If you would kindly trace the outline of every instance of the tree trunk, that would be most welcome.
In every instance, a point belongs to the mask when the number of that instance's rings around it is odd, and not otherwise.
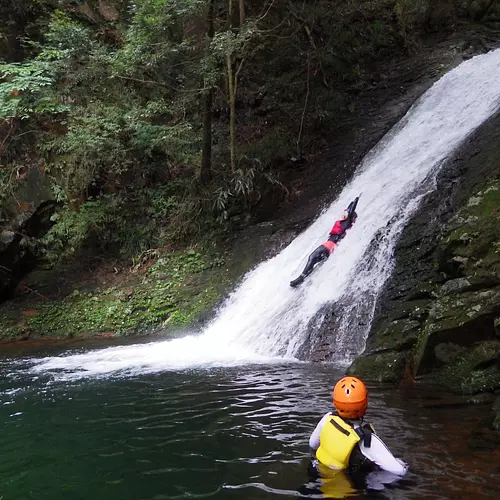
[[[204,78],[203,103],[203,143],[201,164],[199,174],[199,181],[203,183],[208,182],[212,176],[212,166],[211,162],[212,152],[212,116],[213,88],[210,83]],[[207,18],[206,31],[208,39],[211,40],[214,35],[214,6],[215,0],[211,0],[208,7]]]
[[[240,26],[242,26],[244,24],[245,20],[245,11],[244,0],[239,0],[239,16]]]
[[[231,171],[235,173],[236,167],[236,126],[235,85],[233,65],[233,56],[230,49],[226,57],[227,75],[227,94],[229,109],[229,141],[230,163]],[[230,31],[233,27],[232,17],[233,11],[233,0],[228,0],[228,26]]]
[[[228,0],[228,28],[231,29],[232,29],[233,25],[233,17],[232,19],[233,13],[233,0]]]
[[[298,160],[302,159],[302,144],[303,132],[305,117],[307,110],[310,93],[310,75],[311,71],[310,54],[308,51],[307,62],[307,73],[306,88],[306,92],[303,109],[301,117],[299,132],[298,137],[296,143],[297,147],[296,149]]]
[[[232,55],[230,52],[227,56],[227,66],[228,88],[228,99],[230,119],[229,128],[230,142],[229,146],[231,171],[235,173],[236,167],[236,125],[235,86]]]
[[[213,87],[204,88],[203,95],[203,141],[201,165],[199,173],[199,178],[200,182],[205,183],[211,179],[212,175],[212,166],[211,162],[212,152],[212,113],[213,91]]]
[[[237,93],[238,77],[244,63],[244,59],[236,61],[230,48],[226,57],[227,73],[227,79],[228,83],[227,88],[229,111],[229,146],[231,171],[235,173],[236,167],[236,97]],[[229,30],[232,31],[233,25],[232,17],[233,9],[233,0],[228,0],[228,22]],[[239,0],[239,14],[240,26],[244,23],[245,17],[244,0]],[[238,34],[233,35],[238,37]]]
[[[428,4],[425,13],[424,20],[424,24],[426,27],[430,27],[432,23],[433,15],[433,13],[437,5],[438,0],[428,0]]]
[[[493,6],[496,2],[496,0],[489,0],[479,12],[474,16],[474,20],[477,22],[481,21],[488,13]]]

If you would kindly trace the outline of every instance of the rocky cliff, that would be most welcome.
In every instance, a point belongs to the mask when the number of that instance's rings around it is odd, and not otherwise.
[[[500,389],[500,121],[498,114],[477,131],[447,163],[438,180],[437,188],[425,201],[420,211],[410,222],[401,237],[396,250],[394,271],[379,302],[365,351],[350,367],[350,372],[373,380],[393,382],[410,378],[443,385],[457,393],[468,394],[483,392],[494,393]]]
[[[36,266],[37,260],[31,247],[32,241],[41,236],[48,230],[51,224],[50,218],[54,211],[56,204],[51,192],[48,180],[39,167],[37,165],[30,167],[26,167],[23,173],[18,173],[22,180],[17,190],[13,189],[10,195],[4,196],[5,202],[0,204],[0,302],[7,299],[11,296],[22,277]]]

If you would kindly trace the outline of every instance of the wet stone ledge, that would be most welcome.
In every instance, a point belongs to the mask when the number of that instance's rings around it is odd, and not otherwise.
[[[375,317],[364,353],[351,365],[349,372],[369,379],[396,382],[406,378],[434,383],[461,394],[490,393],[497,394],[500,390],[500,207],[500,117],[498,114],[479,129],[444,166],[435,192],[428,196],[417,215],[412,219],[403,233],[397,248],[395,269],[378,303]]]

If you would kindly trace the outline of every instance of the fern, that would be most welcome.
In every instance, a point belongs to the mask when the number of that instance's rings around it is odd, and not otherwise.
[[[0,64],[0,78],[4,81],[0,82],[0,118],[6,119],[11,118],[27,119],[36,114],[47,113],[61,113],[69,110],[69,106],[59,103],[53,89],[54,79],[48,63],[39,61],[34,61],[27,63]]]

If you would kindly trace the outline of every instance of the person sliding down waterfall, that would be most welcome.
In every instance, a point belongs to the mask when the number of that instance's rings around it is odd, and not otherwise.
[[[337,413],[328,412],[323,416],[310,437],[309,442],[310,447],[315,453],[313,464],[322,479],[329,481],[339,477],[339,473],[344,470],[350,474],[361,471],[366,465],[377,468],[365,477],[368,486],[377,489],[377,485],[392,483],[405,475],[408,469],[407,464],[394,456],[375,432],[372,426],[363,420],[368,404],[368,395],[366,387],[360,379],[353,377],[344,377],[335,386],[333,392],[333,404]]]
[[[345,237],[346,233],[356,221],[357,215],[355,211],[359,198],[357,196],[354,201],[352,201],[344,212],[342,218],[336,221],[329,234],[329,239],[312,252],[309,257],[306,265],[300,276],[294,280],[290,282],[290,286],[295,287],[301,284],[304,280],[312,271],[315,265],[329,257],[329,256],[334,250],[339,241]]]

